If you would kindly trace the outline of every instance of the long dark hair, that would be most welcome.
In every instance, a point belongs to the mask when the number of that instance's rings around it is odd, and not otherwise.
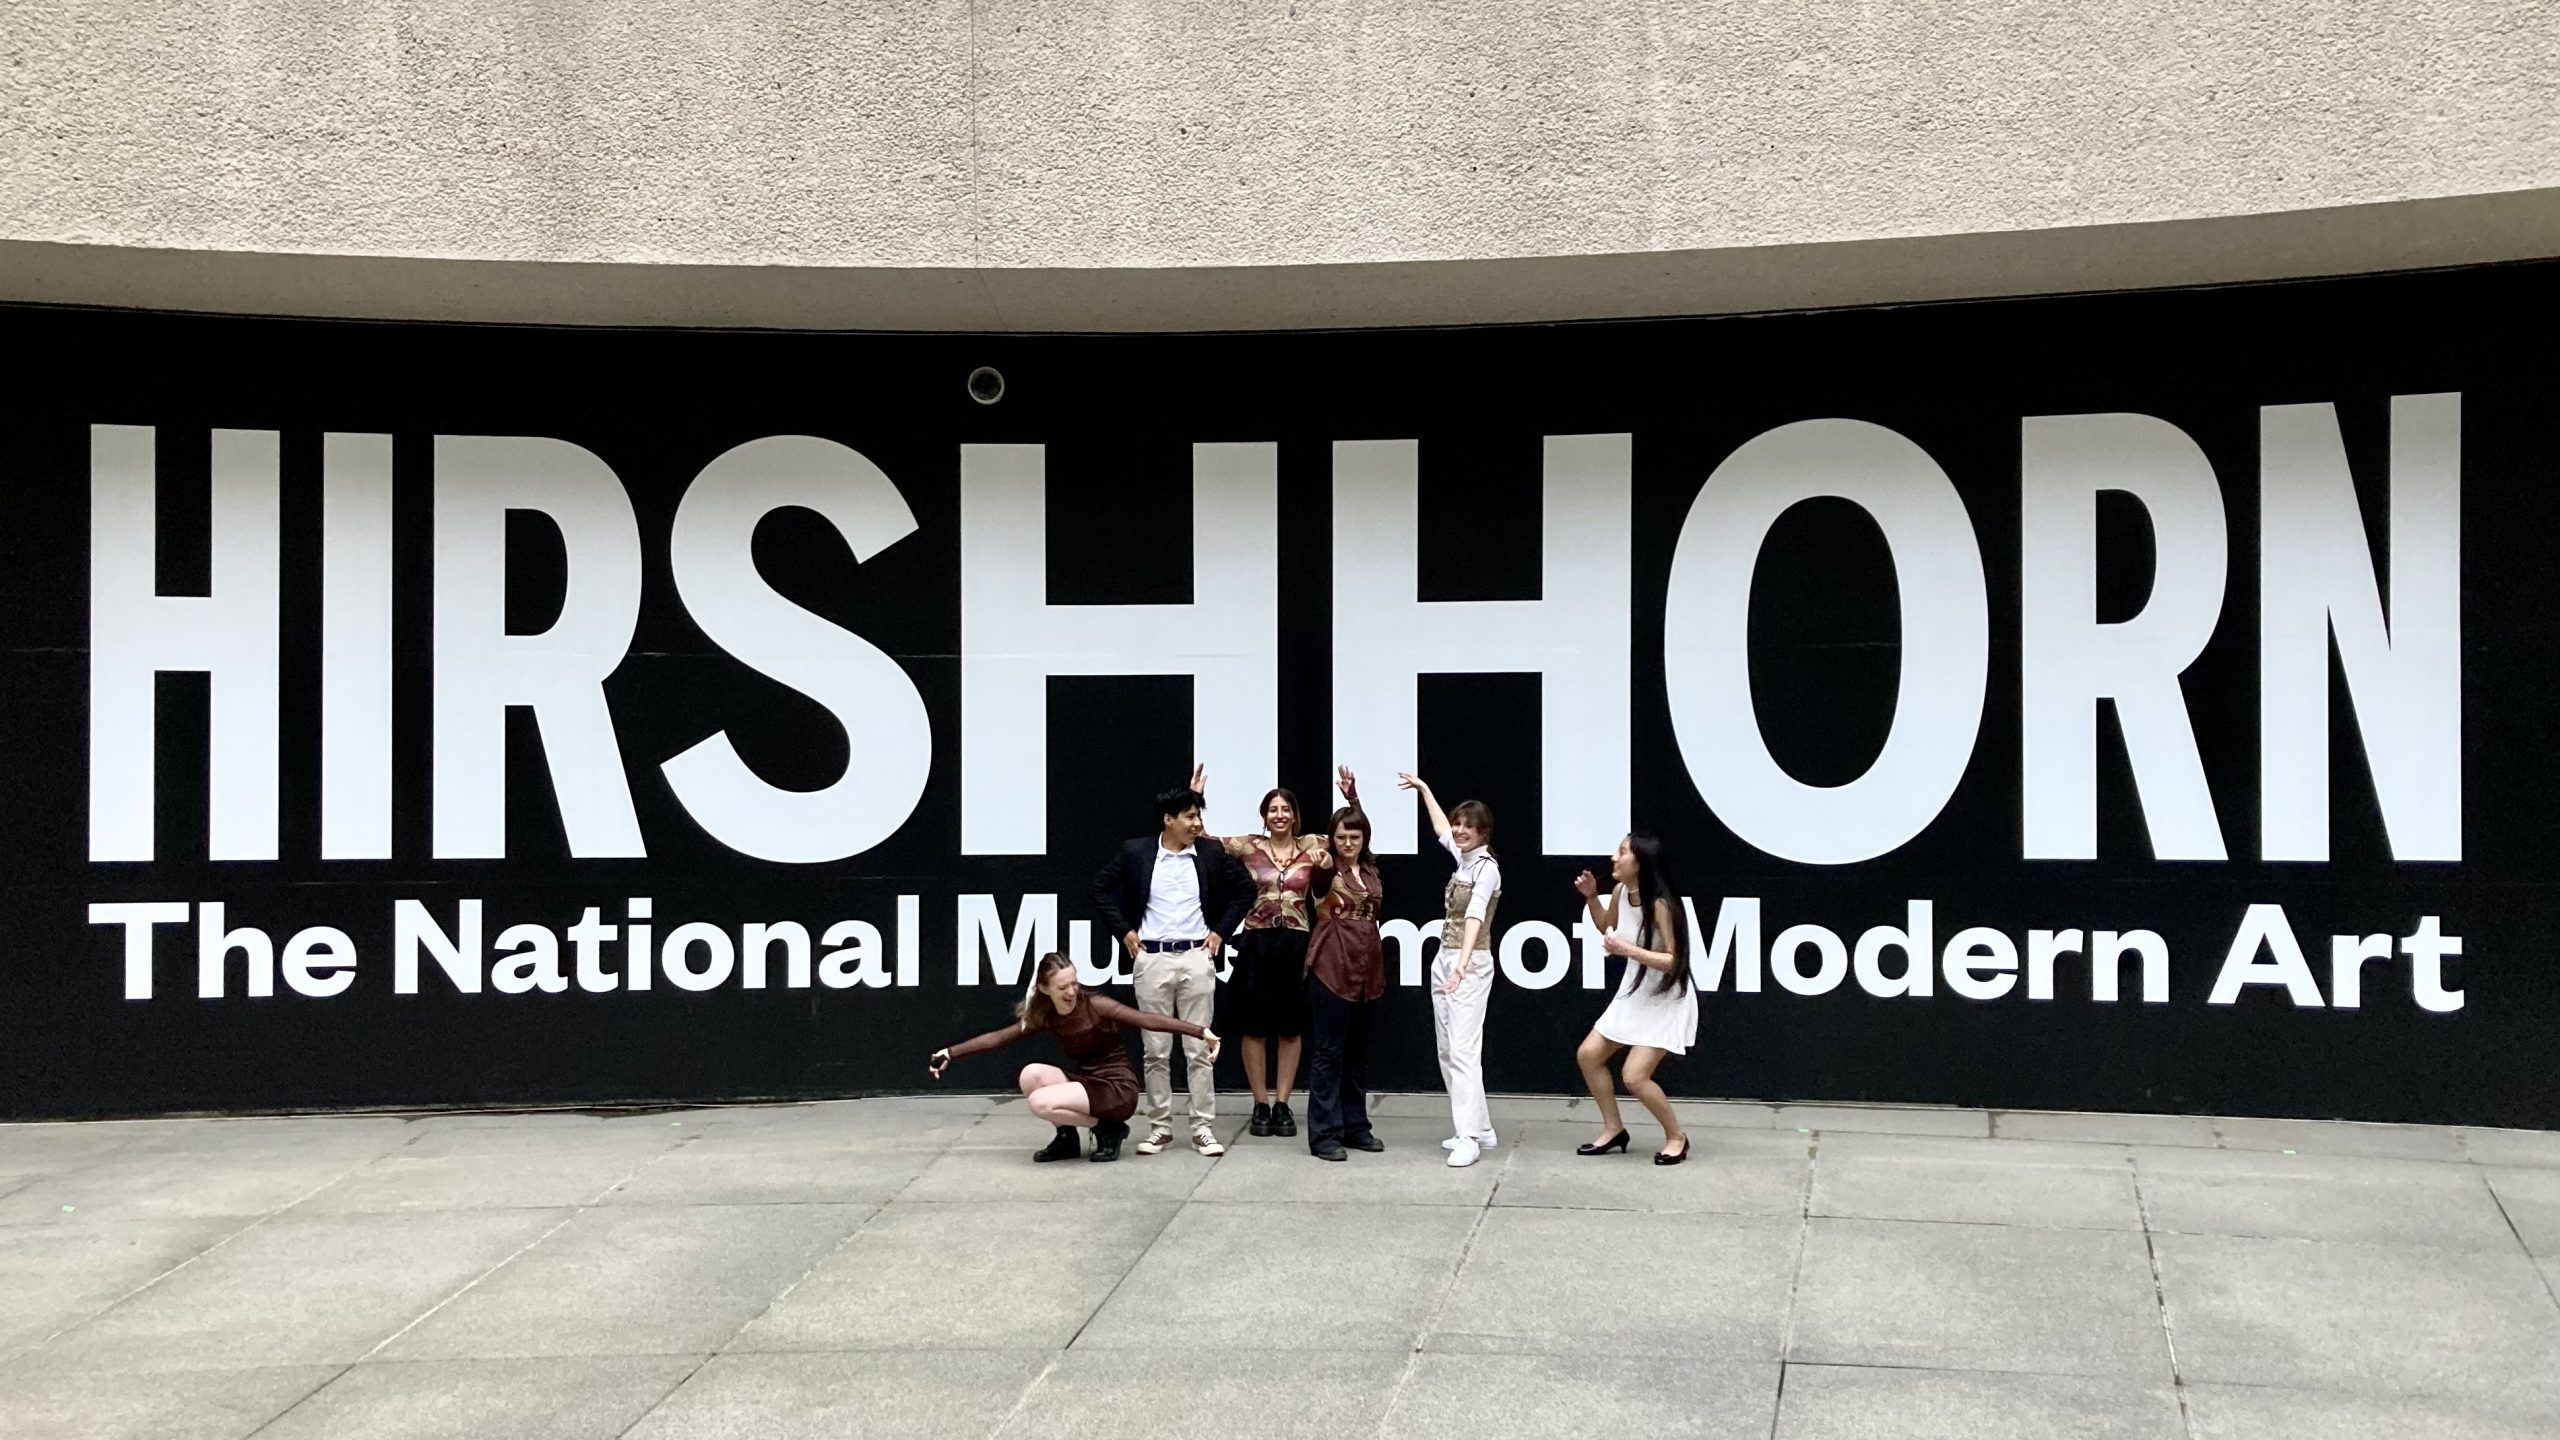
[[[1359,807],[1347,805],[1333,812],[1327,822],[1324,832],[1329,842],[1337,831],[1346,825],[1358,830],[1363,840],[1360,854],[1354,863],[1362,874],[1366,887],[1374,891],[1379,888],[1378,872],[1375,859],[1373,830],[1367,816]]]
[[[1674,957],[1671,969],[1656,974],[1664,991],[1690,983],[1690,950],[1685,908],[1669,874],[1660,840],[1651,834],[1630,833],[1626,841],[1637,862],[1636,899],[1643,915],[1638,941],[1647,951],[1664,948],[1656,931],[1654,906],[1659,902],[1668,905],[1671,915],[1670,950]]]

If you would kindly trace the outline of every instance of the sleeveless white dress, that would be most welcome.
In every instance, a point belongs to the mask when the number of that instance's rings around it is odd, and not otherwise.
[[[1666,975],[1631,958],[1622,961],[1625,972],[1618,992],[1594,1027],[1605,1039],[1624,1045],[1658,1048],[1681,1056],[1696,1039],[1699,1009],[1695,986],[1687,982],[1665,987]],[[1620,937],[1638,945],[1643,919],[1641,907],[1623,886],[1616,891],[1616,920],[1611,930]]]

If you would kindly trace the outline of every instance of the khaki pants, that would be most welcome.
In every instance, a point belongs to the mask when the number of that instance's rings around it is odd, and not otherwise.
[[[1141,953],[1134,962],[1134,991],[1140,1008],[1153,1013],[1173,1015],[1208,1028],[1215,1018],[1215,966],[1205,945],[1187,952]],[[1170,1060],[1175,1034],[1151,1030],[1142,1032],[1147,1113],[1153,1130],[1172,1130]],[[1187,1059],[1190,1125],[1195,1131],[1214,1128],[1215,1112],[1213,1066],[1204,1041],[1182,1036]]]

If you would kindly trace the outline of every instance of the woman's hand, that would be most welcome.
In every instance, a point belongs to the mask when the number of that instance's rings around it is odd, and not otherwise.
[[[1398,772],[1397,780],[1399,788],[1407,790],[1428,793],[1429,787],[1419,776],[1411,772]]]
[[[1206,1058],[1213,1061],[1218,1057],[1222,1043],[1220,1037],[1213,1031],[1203,1026],[1202,1037],[1206,1046]]]
[[[1638,947],[1614,931],[1603,936],[1604,951],[1609,955],[1619,957],[1630,957],[1640,952]]]
[[[1468,962],[1463,959],[1451,967],[1447,980],[1443,982],[1441,989],[1444,994],[1452,995],[1456,994],[1462,983],[1466,973]]]
[[[1580,873],[1573,883],[1575,890],[1587,902],[1596,901],[1598,890],[1598,883],[1592,872],[1586,869]]]
[[[936,1051],[929,1057],[928,1066],[929,1075],[936,1079],[941,1078],[951,1059],[950,1053],[947,1047]]]
[[[1329,839],[1325,837],[1309,837],[1308,843],[1312,850],[1314,862],[1319,868],[1330,870],[1335,867],[1335,857]]]
[[[1337,787],[1347,803],[1356,808],[1358,804],[1356,778],[1348,765],[1338,765],[1337,770]]]

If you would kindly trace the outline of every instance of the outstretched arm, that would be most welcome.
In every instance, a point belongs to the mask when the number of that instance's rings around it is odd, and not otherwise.
[[[1011,1024],[969,1039],[935,1052],[929,1057],[928,1071],[935,1078],[939,1078],[952,1059],[1003,1047],[1019,1039],[1026,1031],[1020,1020]]]
[[[1417,792],[1423,801],[1438,837],[1445,842],[1450,838],[1450,826],[1448,817],[1430,786],[1416,775],[1409,772],[1399,772],[1398,779],[1400,787]]]
[[[1094,1005],[1098,1016],[1131,1027],[1179,1034],[1208,1041],[1208,1058],[1215,1059],[1221,1042],[1212,1030],[1186,1019],[1134,1009],[1108,996],[1088,992],[1087,1003]]]

